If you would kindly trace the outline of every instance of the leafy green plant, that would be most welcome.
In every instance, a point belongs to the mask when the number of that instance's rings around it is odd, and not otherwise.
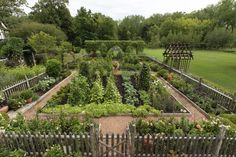
[[[20,94],[22,93],[18,92],[15,92],[17,93],[12,94],[7,102],[8,105],[10,109],[15,110],[19,109],[21,107],[25,104],[25,100],[23,99],[22,98]]]
[[[160,111],[155,109],[155,108],[152,107],[148,105],[143,105],[141,106],[140,106],[134,110],[132,111],[134,112],[132,112],[134,116],[139,117],[144,117],[150,114],[150,113],[155,115],[158,116],[160,115]]]
[[[37,85],[33,88],[35,91],[45,91],[49,90],[51,85],[53,85],[56,81],[56,79],[52,77],[48,77],[44,78],[44,79],[39,81]]]
[[[65,157],[65,155],[63,151],[60,146],[53,146],[48,150],[47,151],[43,156],[44,157]]]
[[[121,96],[118,90],[114,81],[114,79],[111,74],[109,78],[108,77],[108,82],[105,90],[104,101],[111,101],[116,103],[120,103],[121,101]]]
[[[32,98],[34,94],[32,90],[31,89],[27,89],[29,90],[26,90],[20,93],[20,97],[25,100]]]
[[[0,157],[25,157],[26,156],[26,152],[25,152],[21,150],[11,150],[1,147],[0,148]]]
[[[140,99],[142,102],[142,104],[149,104],[147,105],[151,104],[151,101],[149,93],[143,90],[142,90],[140,91],[139,92]]]
[[[56,78],[59,77],[62,69],[61,66],[61,64],[58,60],[54,59],[50,59],[52,60],[48,60],[46,67],[46,72],[48,75],[48,76]]]
[[[142,90],[148,91],[150,87],[150,79],[151,75],[150,73],[150,69],[148,65],[144,63],[139,76],[139,89]]]
[[[125,103],[134,105],[138,103],[139,101],[137,97],[138,95],[137,91],[130,82],[130,80],[124,80],[126,81],[122,84],[124,87],[125,93],[124,98],[125,96]]]
[[[79,72],[82,76],[89,77],[89,63],[84,61],[82,63],[81,61],[79,68]]]

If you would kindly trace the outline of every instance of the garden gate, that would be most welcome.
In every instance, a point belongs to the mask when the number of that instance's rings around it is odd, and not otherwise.
[[[127,130],[125,133],[121,134],[108,134],[102,135],[104,134],[100,133],[100,129],[95,127],[91,129],[91,145],[92,157],[128,157],[130,156],[132,151],[131,142],[132,142],[131,139],[132,139],[130,135],[131,135],[128,129]]]

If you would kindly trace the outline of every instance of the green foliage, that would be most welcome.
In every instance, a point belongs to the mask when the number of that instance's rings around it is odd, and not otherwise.
[[[90,92],[90,103],[95,103],[99,104],[103,102],[104,98],[104,91],[100,76],[98,75],[97,74],[97,78],[96,80],[93,84],[92,88]]]
[[[47,151],[43,156],[44,157],[65,157],[65,155],[63,151],[60,146],[54,146],[52,147],[48,150]]]
[[[229,120],[236,125],[236,115],[234,114],[222,114],[219,116],[225,118]]]
[[[44,91],[44,92],[50,89],[50,88],[56,81],[56,79],[52,77],[48,77],[44,78],[44,79],[39,81],[37,85],[33,88],[35,91]]]
[[[84,61],[82,63],[81,61],[79,68],[79,72],[82,76],[89,77],[89,73],[90,75],[89,70],[89,66],[88,62]]]
[[[113,77],[110,75],[109,79],[108,77],[108,81],[105,91],[104,100],[105,102],[109,101],[117,103],[121,103],[121,96],[117,88]]]
[[[25,157],[26,155],[25,156],[26,153],[24,151],[20,150],[9,150],[5,148],[0,147],[0,157]]]
[[[138,94],[137,91],[131,83],[128,77],[128,80],[124,80],[124,83],[122,84],[124,87],[125,93],[124,97],[125,99],[125,103],[133,105],[136,105],[139,101],[137,97]]]
[[[41,66],[35,66],[31,68],[30,67],[22,66],[18,66],[14,68],[10,68],[3,66],[1,67],[0,65],[0,87],[4,87],[8,85],[10,85],[18,81],[25,79],[25,75],[29,78],[39,74],[45,71],[45,67]]]
[[[95,59],[89,62],[87,63],[89,63],[89,67],[90,79],[92,79],[96,77],[96,73],[98,72],[99,73],[101,77],[108,76],[109,76],[112,71],[112,66],[113,68],[112,61],[109,59]]]
[[[83,105],[89,102],[88,98],[89,88],[90,90],[87,78],[81,75],[77,75],[79,76],[76,76],[70,85],[70,90],[68,94],[68,103],[76,105]]]
[[[12,15],[16,15],[22,13],[23,11],[21,7],[25,5],[28,2],[25,0],[16,0],[12,1],[6,0],[1,0],[1,10],[0,19],[3,20],[6,18],[7,18]]]
[[[20,132],[28,132],[26,131],[33,132],[38,132],[53,133],[57,132],[66,133],[73,133],[77,134],[81,133],[88,132],[92,121],[91,121],[87,119],[83,121],[78,121],[78,119],[71,117],[65,118],[65,115],[60,112],[59,113],[59,117],[54,117],[54,119],[48,120],[41,120],[36,118],[34,119],[29,120],[25,120],[22,114],[17,114],[16,118],[9,121],[7,126],[0,126],[1,127],[7,132],[13,132],[11,131]]]
[[[138,106],[140,107],[136,108],[136,110],[133,110],[132,114],[134,115],[132,116],[139,117],[145,117],[149,115],[150,114],[155,114],[153,115],[158,116],[160,115],[160,111],[159,111],[152,107],[148,105],[141,105],[143,106]]]
[[[74,31],[73,30],[73,19],[67,6],[69,2],[68,0],[59,0],[55,1],[49,0],[39,0],[32,8],[32,12],[30,13],[30,17],[35,21],[37,21],[41,23],[52,24],[60,28],[66,33],[70,40],[72,40]]]
[[[216,135],[219,133],[220,127],[224,122],[217,118],[213,118],[207,121],[194,122],[190,122],[190,121],[183,118],[179,121],[174,119],[160,119],[156,121],[151,121],[139,120],[133,123],[136,125],[137,132],[142,135],[152,134],[171,135],[179,135],[183,136],[190,135]],[[235,128],[230,127],[232,126],[227,126],[227,130],[225,134],[230,135],[235,131]]]
[[[97,118],[106,116],[110,116],[122,114],[132,114],[133,116],[140,117],[140,116],[143,117],[148,115],[149,114],[159,115],[160,113],[161,112],[147,105],[137,108],[135,106],[131,105],[118,103],[110,102],[106,102],[102,104],[91,103],[93,104],[88,104],[86,105],[81,107],[77,106],[72,106],[67,104],[65,105],[58,105],[54,107],[47,106],[40,111],[43,113],[49,113],[47,114],[55,113],[59,113],[64,112],[64,114],[74,114],[79,113],[83,114],[92,118]]]
[[[223,28],[217,28],[212,31],[210,33],[209,31],[205,38],[205,40],[207,47],[211,48],[215,48],[217,49],[221,48],[230,47],[233,45],[233,37],[232,32],[228,31]]]
[[[117,46],[121,48],[123,52],[126,52],[127,47],[130,47],[136,50],[136,52],[143,52],[143,51],[145,44],[142,40],[133,41],[129,40],[86,40],[85,43],[85,47],[87,52],[91,52],[93,49],[93,51],[100,50],[98,49],[102,46],[100,45],[105,45],[107,48],[109,50],[114,47]]]
[[[56,78],[59,77],[62,70],[61,64],[58,60],[54,59],[50,59],[52,60],[48,60],[46,67],[46,72],[48,75],[48,76]]]
[[[62,41],[64,42],[61,42],[60,47],[59,45],[58,49],[60,53],[60,57],[62,65],[64,65],[64,54],[67,53],[71,53],[73,49],[73,48],[72,44],[66,41]]]
[[[25,41],[33,34],[37,34],[41,32],[47,33],[49,35],[55,37],[57,41],[62,41],[66,40],[66,36],[65,34],[62,30],[55,26],[50,24],[45,24],[34,22],[23,22],[16,25],[10,30],[9,35],[12,37],[17,37],[21,38]]]
[[[32,98],[34,94],[32,90],[30,89],[26,90],[25,90],[21,92],[20,97],[25,100]]]
[[[47,34],[43,32],[39,32],[38,34],[35,34],[29,37],[28,39],[28,43],[36,52],[37,53],[47,53],[51,50],[55,50],[56,48],[56,38]]]
[[[84,41],[87,40],[101,39],[106,40],[116,39],[117,37],[117,26],[115,21],[109,17],[106,17],[106,16],[99,13],[92,13],[91,10],[87,10],[83,7],[81,7],[78,11],[78,13],[75,18],[74,22],[75,28],[77,31],[75,34],[76,38],[75,39],[75,44],[79,46],[84,46]],[[92,49],[87,49],[88,51],[86,52],[90,52],[94,50],[91,46]]]
[[[142,90],[148,91],[150,87],[150,76],[151,78],[150,70],[149,66],[144,63],[139,76],[139,89]]]
[[[19,109],[21,107],[25,104],[25,100],[23,98],[22,100],[21,93],[19,92],[14,93],[12,94],[7,102],[8,105],[10,109],[15,110]]]
[[[21,58],[23,57],[23,52],[24,42],[21,38],[13,37],[12,37],[7,39],[5,45],[3,45],[1,49],[1,53],[0,54],[1,54],[5,55],[8,59],[14,61],[18,63]]]
[[[151,103],[151,101],[149,93],[143,90],[142,90],[140,91],[139,92],[140,99],[142,102],[142,104],[146,104],[150,105]]]

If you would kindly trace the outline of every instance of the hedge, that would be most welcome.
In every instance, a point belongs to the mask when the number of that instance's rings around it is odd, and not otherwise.
[[[121,48],[123,52],[127,52],[126,50],[130,48],[130,47],[136,50],[136,53],[143,52],[145,44],[145,42],[141,40],[131,41],[133,40],[86,40],[85,43],[85,48],[87,52],[96,52],[98,50],[102,49],[102,51],[104,51],[106,47],[106,51],[108,51],[112,48],[116,46],[120,47]]]

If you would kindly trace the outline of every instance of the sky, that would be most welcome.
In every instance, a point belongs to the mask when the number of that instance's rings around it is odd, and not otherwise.
[[[145,17],[149,17],[155,13],[162,13],[160,14],[168,13],[172,13],[178,11],[189,13],[190,12],[204,8],[209,5],[212,4],[216,4],[220,1],[218,0],[69,0],[69,9],[73,17],[77,14],[77,10],[82,6],[83,6],[87,9],[89,9],[93,12],[100,12],[106,15],[111,17],[116,20],[120,20],[129,15],[141,15]],[[37,0],[28,0],[28,2],[29,6],[33,6]],[[30,8],[25,8],[25,10],[28,14],[30,12]]]

